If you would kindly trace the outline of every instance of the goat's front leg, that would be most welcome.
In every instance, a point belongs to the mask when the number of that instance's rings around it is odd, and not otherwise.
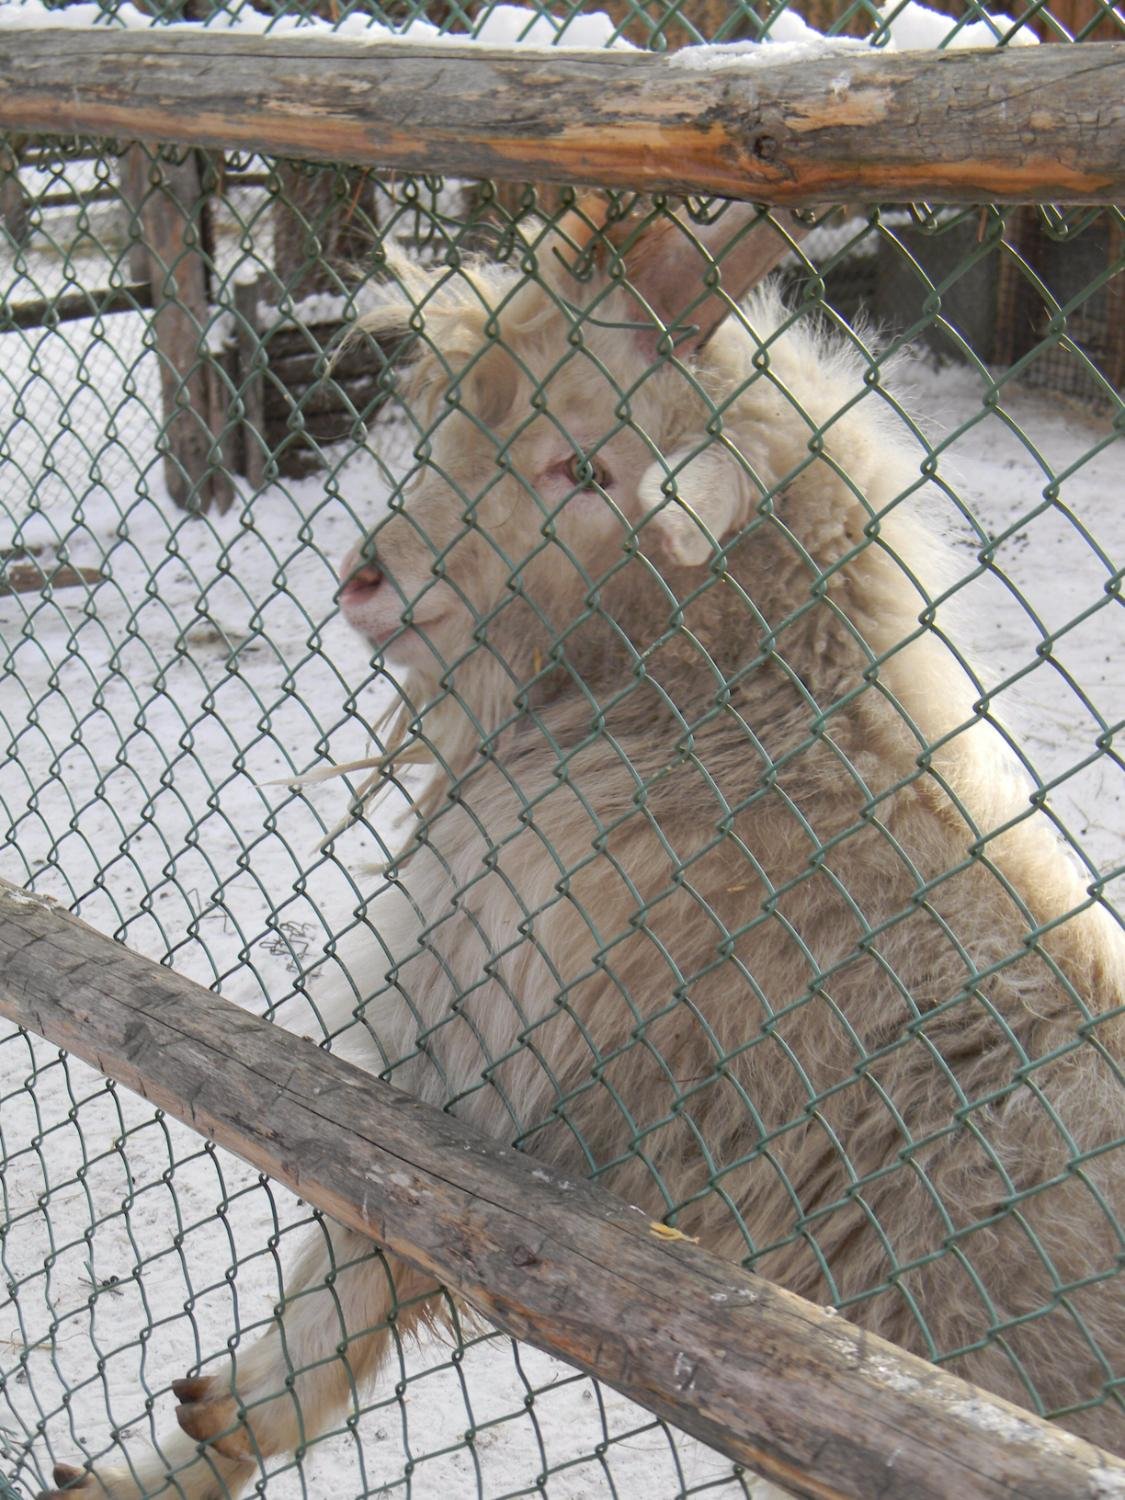
[[[235,1350],[228,1371],[177,1381],[173,1388],[180,1401],[176,1414],[181,1429],[146,1457],[114,1471],[55,1468],[56,1490],[43,1492],[38,1500],[61,1500],[72,1493],[111,1500],[138,1500],[165,1494],[192,1500],[225,1500],[241,1493],[266,1458],[293,1450],[307,1443],[357,1400],[357,1394],[376,1371],[393,1338],[411,1332],[432,1307],[438,1292],[433,1281],[393,1258],[373,1254],[370,1240],[326,1222],[289,1277],[285,1303],[269,1330],[245,1351]]]

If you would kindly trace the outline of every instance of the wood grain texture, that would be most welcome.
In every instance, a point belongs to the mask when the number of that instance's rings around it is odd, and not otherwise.
[[[836,199],[1029,202],[1115,202],[1125,196],[1125,42],[1020,49],[907,53],[863,52],[789,63],[726,62],[717,72],[684,67],[680,54],[539,52],[320,38],[283,39],[211,33],[43,30],[0,33],[0,126],[27,131],[71,132],[254,150],[302,158],[520,180],[557,181],[675,192],[706,191],[775,204],[810,204]]]
[[[1125,1488],[1125,1463],[686,1242],[661,1238],[642,1212],[579,1180],[568,1180],[279,1028],[268,1025],[176,973],[130,953],[55,906],[0,881],[0,1012],[87,1061],[285,1184],[337,1220],[361,1231],[455,1290],[501,1328],[589,1372],[741,1463],[811,1499],[1104,1500]]]

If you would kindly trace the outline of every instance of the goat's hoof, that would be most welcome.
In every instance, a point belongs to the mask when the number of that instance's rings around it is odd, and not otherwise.
[[[40,1491],[35,1500],[63,1500],[81,1490],[93,1488],[92,1476],[84,1469],[60,1463],[53,1466],[52,1474],[57,1489]]]
[[[237,1405],[225,1383],[220,1385],[213,1377],[185,1378],[173,1383],[172,1390],[181,1403],[176,1409],[176,1418],[182,1430],[196,1441],[212,1448],[229,1459],[246,1462],[255,1459],[255,1451],[247,1428],[239,1423]]]

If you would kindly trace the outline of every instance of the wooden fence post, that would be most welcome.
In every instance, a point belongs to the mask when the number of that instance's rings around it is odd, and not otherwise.
[[[264,483],[268,445],[264,407],[263,356],[260,334],[260,322],[257,309],[261,291],[260,281],[235,284],[233,298],[236,327],[235,333],[237,378],[243,409],[241,469],[252,489],[257,490]]]
[[[6,141],[0,139],[0,228],[18,248],[25,245],[30,235],[30,212],[29,197],[19,177],[19,137],[13,137]]]
[[[140,215],[149,187],[149,170],[153,150],[134,142],[123,150],[118,161],[118,178],[121,197],[128,210],[126,217],[126,231],[128,242],[129,273],[134,282],[148,282],[151,270],[148,252],[145,247]]]
[[[221,416],[214,408],[215,384],[210,375],[206,332],[213,315],[209,293],[209,265],[205,226],[206,202],[198,153],[191,151],[175,156],[165,151],[150,157],[147,183],[138,209],[153,295],[153,319],[159,364],[163,411],[164,472],[169,493],[178,507],[205,512],[213,504],[225,511],[233,497],[233,485],[223,466],[220,448]]]

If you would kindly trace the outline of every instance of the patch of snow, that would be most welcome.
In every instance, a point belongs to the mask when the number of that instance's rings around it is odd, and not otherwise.
[[[903,1394],[911,1394],[919,1389],[921,1382],[896,1363],[880,1357],[870,1357],[863,1362],[863,1371],[872,1375],[890,1389]],[[862,1337],[857,1329],[857,1339]]]
[[[636,50],[618,31],[617,24],[603,11],[562,16],[508,4],[494,6],[467,32],[447,31],[418,16],[400,28],[385,26],[363,12],[353,12],[333,22],[316,16],[267,15],[245,4],[235,12],[218,9],[204,22],[165,23],[125,0],[110,12],[90,1],[53,9],[39,0],[0,0],[0,28],[108,28],[173,30],[177,32],[220,31],[299,38],[318,33],[370,42],[402,42],[449,45],[477,44],[497,48],[604,50],[608,48]],[[875,35],[882,46],[894,50],[974,48],[1037,44],[1036,35],[1001,12],[958,27],[955,19],[912,0],[904,4],[891,0],[878,11],[881,24]],[[799,62],[864,49],[868,40],[822,35],[790,9],[776,16],[763,40],[689,46],[669,55],[677,66],[710,72],[744,64]]]
[[[1038,39],[1029,28],[1022,26],[1016,31],[1017,22],[1002,12],[989,12],[989,19],[969,22],[954,31],[957,21],[953,18],[913,0],[904,5],[889,0],[878,11],[879,18],[890,34],[890,46],[899,51],[935,49],[993,48],[1004,41],[1006,45],[1038,45]]]
[[[228,310],[213,314],[205,330],[205,346],[210,354],[220,354],[236,341],[237,335],[233,313]]]
[[[728,70],[749,64],[774,66],[784,63],[798,63],[819,60],[827,57],[870,50],[867,42],[861,39],[823,36],[806,27],[809,39],[774,41],[770,32],[764,40],[687,46],[670,55],[670,59],[676,66],[691,70],[709,72]]]
[[[825,35],[816,30],[794,11],[786,9],[776,16],[762,40],[689,46],[671,55],[678,66],[699,71],[719,71],[747,64],[771,65],[806,62],[868,50],[873,46],[892,51],[995,47],[1017,24],[999,12],[986,21],[968,23],[955,32],[956,20],[912,0],[903,5],[892,0],[878,11],[882,26],[867,39]],[[1022,27],[1009,37],[1009,44],[1030,45],[1038,41],[1032,32]]]
[[[868,43],[862,38],[824,36],[794,11],[786,9],[775,17],[762,40],[744,40],[727,43],[695,45],[683,48],[672,55],[677,65],[696,70],[715,71],[745,63],[774,65],[780,63],[816,60],[824,57],[867,50]]]
[[[632,50],[632,44],[617,34],[617,25],[606,13],[598,11],[561,18],[521,7],[506,4],[493,7],[473,29],[472,40],[490,46],[508,46],[557,47],[593,50],[603,50],[610,46]],[[447,34],[443,40],[460,41],[463,37]],[[412,26],[405,31],[413,41]]]
[[[270,326],[278,320],[279,312],[286,320],[302,324],[307,327],[331,323],[339,323],[347,317],[354,317],[360,309],[356,297],[326,292],[316,292],[302,298],[294,303],[286,298],[278,304],[260,302],[256,311],[263,326]]]
[[[0,0],[0,28],[49,28],[156,29],[179,32],[224,31],[246,34],[304,38],[316,33],[373,42],[400,42],[448,44],[477,44],[492,47],[520,46],[537,50],[562,49],[602,50],[608,47],[632,50],[632,44],[617,34],[616,24],[603,12],[561,17],[513,5],[498,5],[486,12],[469,33],[448,32],[419,16],[400,28],[387,27],[363,12],[353,12],[333,22],[314,15],[268,15],[246,4],[235,12],[218,9],[204,22],[165,22],[125,0],[109,13],[96,3],[82,3],[54,9],[39,0]]]

